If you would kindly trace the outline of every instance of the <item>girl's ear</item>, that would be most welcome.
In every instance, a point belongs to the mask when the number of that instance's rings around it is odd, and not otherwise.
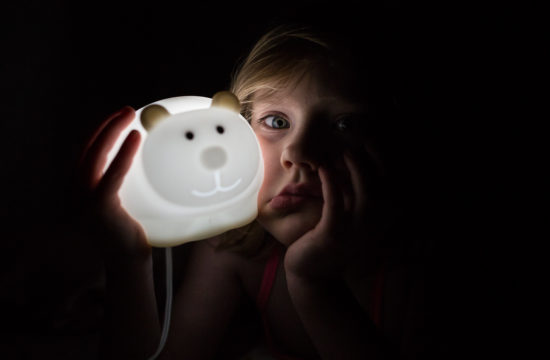
[[[149,131],[160,121],[172,115],[162,106],[157,104],[153,104],[143,109],[140,115],[140,120],[143,127],[148,131]]]
[[[240,109],[241,105],[238,99],[232,92],[228,91],[220,91],[215,94],[212,99],[211,107],[222,107],[230,110],[237,113],[240,113]]]

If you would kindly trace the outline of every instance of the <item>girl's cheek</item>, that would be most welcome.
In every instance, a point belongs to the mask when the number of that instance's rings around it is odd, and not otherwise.
[[[264,188],[269,185],[276,174],[278,170],[279,158],[277,154],[277,149],[273,146],[267,142],[261,140],[259,141],[264,163],[264,178],[261,190],[261,192],[265,190]]]
[[[280,151],[279,146],[277,146],[278,143],[271,138],[263,136],[257,136],[264,161],[266,165],[275,161],[278,161],[280,155]]]
[[[277,165],[279,164],[278,158],[268,151],[264,154],[264,183],[270,183],[277,173],[279,169]]]

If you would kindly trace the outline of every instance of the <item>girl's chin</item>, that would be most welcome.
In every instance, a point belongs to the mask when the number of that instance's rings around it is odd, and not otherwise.
[[[320,219],[320,212],[313,214],[312,213],[306,214],[294,213],[281,216],[264,216],[260,213],[258,221],[264,228],[268,232],[278,241],[287,247],[289,246],[317,225]]]

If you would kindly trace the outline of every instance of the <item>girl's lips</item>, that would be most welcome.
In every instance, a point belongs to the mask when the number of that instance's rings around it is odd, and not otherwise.
[[[280,210],[290,210],[298,207],[304,203],[310,201],[322,201],[322,197],[320,189],[318,187],[305,184],[289,184],[276,196],[271,199],[270,204],[273,209]]]
[[[297,195],[283,194],[285,195],[278,195],[271,199],[271,207],[277,210],[282,210],[295,208],[299,206],[312,197]]]

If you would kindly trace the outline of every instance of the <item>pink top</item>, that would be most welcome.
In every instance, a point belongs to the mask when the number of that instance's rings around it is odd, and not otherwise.
[[[282,251],[280,246],[275,246],[272,251],[266,263],[263,274],[261,283],[256,302],[262,318],[267,345],[277,359],[286,360],[298,360],[298,358],[281,354],[274,345],[267,319],[266,312],[267,305],[272,288],[275,281]],[[383,268],[379,268],[372,288],[373,299],[370,310],[371,318],[377,327],[380,326],[382,318],[382,303],[384,280],[384,273]]]

